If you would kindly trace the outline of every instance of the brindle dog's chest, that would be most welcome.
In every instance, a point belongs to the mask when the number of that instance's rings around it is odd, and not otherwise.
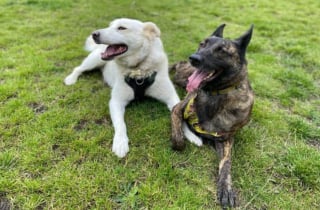
[[[206,133],[197,131],[198,129],[190,123],[190,120],[187,121],[192,130],[200,135],[211,139],[217,137],[221,138],[225,135],[231,135],[238,129],[247,123],[252,108],[253,102],[253,93],[250,88],[244,84],[238,89],[230,91],[226,94],[216,95],[211,95],[201,90],[197,92],[197,96],[193,100],[193,107],[191,111],[193,111],[193,118],[197,119],[192,121],[196,122],[201,129],[206,131]]]
[[[200,123],[201,123],[212,120],[214,118],[218,115],[219,115],[222,109],[224,109],[225,103],[227,100],[227,95],[221,95],[211,96],[206,93],[202,91],[199,91],[196,98],[195,103],[195,109]]]

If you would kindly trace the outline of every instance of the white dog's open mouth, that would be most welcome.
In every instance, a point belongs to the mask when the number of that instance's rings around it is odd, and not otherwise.
[[[123,44],[115,44],[111,45],[108,45],[105,51],[106,52],[101,53],[101,59],[106,60],[110,60],[117,56],[122,54],[126,52],[128,49],[127,45]]]

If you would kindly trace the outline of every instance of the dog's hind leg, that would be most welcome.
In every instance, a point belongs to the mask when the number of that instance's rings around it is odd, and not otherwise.
[[[97,48],[93,51],[82,61],[81,65],[74,68],[71,74],[70,74],[64,79],[64,83],[67,85],[70,85],[75,84],[78,78],[83,72],[92,70],[96,68],[98,68],[104,65],[106,62],[101,59],[101,53],[105,47],[103,49],[102,46]]]
[[[234,190],[232,189],[231,168],[231,151],[233,142],[233,138],[222,141],[216,140],[215,143],[215,148],[217,152],[220,159],[219,168],[219,172],[217,186],[217,197],[223,209],[225,209],[229,207],[227,206],[234,207],[236,206],[236,194]]]

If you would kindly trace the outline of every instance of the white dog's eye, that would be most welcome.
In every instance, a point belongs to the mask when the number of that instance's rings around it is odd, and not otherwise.
[[[126,30],[128,28],[121,26],[120,27],[119,25],[118,30]]]

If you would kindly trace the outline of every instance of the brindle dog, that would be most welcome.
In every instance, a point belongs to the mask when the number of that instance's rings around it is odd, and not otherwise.
[[[189,58],[191,65],[186,62],[181,62],[174,66],[176,73],[175,78],[181,86],[186,85],[188,93],[184,100],[177,104],[174,108],[171,115],[172,125],[172,134],[171,138],[173,148],[177,150],[181,150],[185,148],[184,136],[182,130],[182,124],[184,120],[194,133],[204,141],[212,144],[215,148],[220,159],[219,168],[219,173],[217,183],[217,197],[223,209],[237,206],[236,192],[232,189],[231,174],[231,151],[236,131],[248,123],[253,105],[254,99],[254,95],[248,79],[247,71],[246,50],[252,36],[253,26],[245,33],[240,37],[234,40],[223,39],[223,31],[225,23],[216,29],[211,36],[205,39],[200,45],[196,53],[192,54]],[[187,83],[182,82],[188,80]]]

